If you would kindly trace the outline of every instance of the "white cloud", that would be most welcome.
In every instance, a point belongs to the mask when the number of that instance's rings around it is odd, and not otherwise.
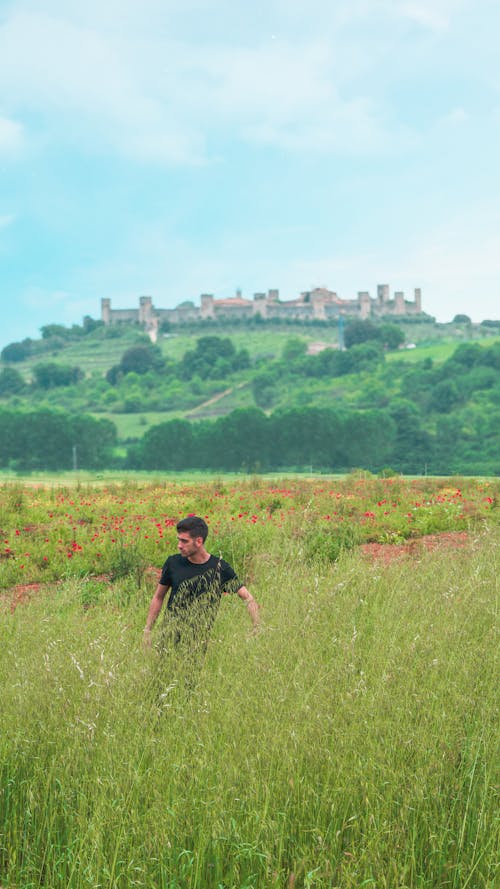
[[[320,0],[257,1],[258,17],[223,0],[214,5],[210,0],[111,0],[107,3],[48,0],[42,13],[36,0],[16,0],[0,27],[0,87],[12,107],[35,112],[47,138],[88,151],[116,154],[137,160],[196,165],[211,159],[207,146],[238,141],[283,148],[290,151],[362,153],[407,150],[418,138],[414,125],[397,126],[398,103],[390,97],[387,85],[398,81],[400,58],[416,83],[426,63],[446,65],[446,34],[472,0],[340,0],[332,5]],[[439,53],[402,27],[408,20],[438,34]]]
[[[469,207],[466,213],[438,226],[429,226],[414,243],[398,244],[397,250],[387,247],[373,251],[360,249],[350,253],[295,261],[287,271],[289,281],[303,281],[305,286],[325,284],[344,298],[354,298],[353,283],[357,290],[369,290],[373,297],[377,283],[390,283],[391,290],[404,290],[408,299],[412,299],[415,286],[422,289],[423,310],[443,321],[449,321],[456,313],[467,313],[477,322],[487,318],[498,318],[500,302],[500,279],[498,258],[500,250],[500,213],[497,206],[488,203]]]
[[[390,133],[386,110],[370,96],[369,81],[354,90],[351,78],[375,65],[377,41],[371,37],[368,54],[352,36],[345,41],[337,24],[323,35],[319,24],[311,36],[293,35],[283,26],[283,36],[253,35],[234,44],[208,37],[204,44],[178,38],[175,28],[177,4],[172,3],[158,32],[137,25],[137,5],[128,2],[115,33],[109,28],[109,16],[95,12],[95,20],[68,18],[69,10],[53,15],[28,10],[12,14],[0,28],[0,85],[12,105],[41,113],[47,132],[63,144],[72,141],[89,150],[110,151],[144,161],[157,160],[175,164],[199,163],[207,159],[206,142],[211,133],[217,139],[227,137],[299,151],[352,150],[359,152],[407,143],[404,133]],[[152,23],[161,19],[157,2],[147,4],[156,13]],[[200,0],[195,5],[207,13],[208,5]]]
[[[0,153],[7,155],[18,153],[23,144],[24,138],[23,128],[21,124],[8,118],[0,117]]]
[[[441,4],[441,8],[434,2],[423,2],[406,2],[402,4],[400,12],[404,16],[424,27],[437,31],[443,30],[450,26],[450,13],[448,8],[451,4]]]
[[[148,67],[149,46],[133,41],[131,34],[125,42],[90,27],[78,26],[65,20],[34,13],[21,13],[12,17],[0,30],[0,85],[11,102],[43,114],[60,141],[83,141],[86,145],[107,146],[122,154],[178,162],[191,162],[199,159],[198,136],[177,119],[171,99],[175,89],[175,63],[169,65],[169,82],[164,101],[159,100],[148,87],[147,77],[142,71]]]
[[[34,285],[32,285],[25,290],[22,296],[22,301],[26,308],[35,309],[58,307],[65,304],[70,294],[66,291],[58,290],[51,290]]]
[[[454,127],[463,125],[469,121],[469,114],[461,106],[453,109],[448,113],[442,117],[438,123],[441,125]]]

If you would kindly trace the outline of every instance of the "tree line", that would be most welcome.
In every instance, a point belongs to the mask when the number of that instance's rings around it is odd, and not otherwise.
[[[443,415],[433,432],[425,429],[415,405],[405,399],[397,399],[386,409],[357,410],[307,407],[280,411],[267,415],[259,408],[239,409],[217,419],[194,422],[176,419],[150,427],[141,440],[129,446],[125,458],[116,454],[116,428],[111,421],[45,409],[27,412],[4,409],[0,411],[0,467],[18,470],[60,470],[78,467],[84,469],[120,468],[162,471],[182,471],[188,469],[223,471],[279,471],[303,469],[339,472],[357,467],[377,472],[389,466],[396,472],[446,474],[455,473],[500,475],[500,455],[498,449],[498,418],[465,428],[452,416]]]
[[[151,427],[139,442],[129,448],[126,460],[127,468],[172,471],[190,469],[230,471],[279,471],[303,469],[339,472],[358,467],[378,472],[389,466],[396,472],[445,474],[456,473],[494,475],[500,473],[500,455],[498,451],[498,423],[467,430],[446,416],[432,433],[423,427],[418,411],[412,403],[398,398],[386,409],[357,410],[307,407],[281,411],[268,415],[258,408],[238,409],[214,421],[189,422],[180,418]]]
[[[84,469],[99,469],[113,465],[116,442],[116,427],[108,420],[95,418],[89,415],[76,415],[65,412],[46,409],[30,411],[18,411],[10,409],[0,409],[0,467],[22,471],[41,470],[63,470],[77,467]]]

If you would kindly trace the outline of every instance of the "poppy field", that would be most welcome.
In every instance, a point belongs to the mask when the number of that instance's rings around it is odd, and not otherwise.
[[[143,887],[147,889],[353,889],[363,886],[403,889],[494,889],[499,836],[495,829],[498,746],[498,482],[490,479],[381,478],[355,473],[345,478],[240,478],[56,482],[0,484],[0,678],[1,682],[0,885],[5,889],[63,889]],[[164,558],[176,550],[176,521],[193,512],[206,518],[210,530],[206,548],[230,562],[261,605],[261,627],[255,635],[239,597],[224,596],[202,668],[186,690],[186,666],[175,651],[144,650],[141,631]],[[159,639],[161,616],[152,638]]]

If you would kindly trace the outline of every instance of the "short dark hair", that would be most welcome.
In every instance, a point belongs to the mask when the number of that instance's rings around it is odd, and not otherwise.
[[[208,535],[208,527],[205,521],[200,516],[191,515],[177,523],[176,530],[186,532],[193,538],[201,537],[205,541]]]

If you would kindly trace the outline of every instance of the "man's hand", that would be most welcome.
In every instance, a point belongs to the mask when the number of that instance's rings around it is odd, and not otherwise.
[[[241,586],[238,592],[238,596],[246,603],[248,612],[252,623],[252,632],[256,632],[259,625],[259,614],[260,606],[245,586]]]
[[[151,649],[151,629],[147,627],[144,628],[143,637],[143,644],[146,649]]]

